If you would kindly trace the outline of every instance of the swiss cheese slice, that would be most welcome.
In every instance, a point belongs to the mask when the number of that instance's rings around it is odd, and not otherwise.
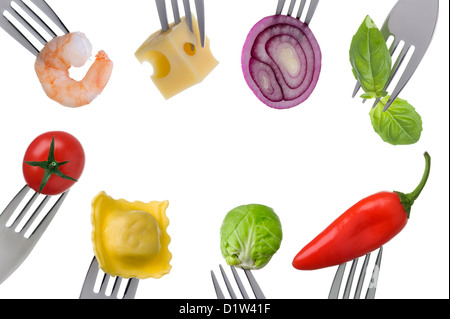
[[[193,15],[193,35],[184,16],[178,24],[171,24],[167,31],[159,31],[151,35],[140,47],[135,54],[136,57],[141,63],[148,62],[153,66],[153,73],[151,77],[155,85],[166,99],[170,98],[184,90],[202,81],[216,66],[218,62],[211,53],[209,40],[206,36],[204,48],[202,47],[198,30],[198,23]]]

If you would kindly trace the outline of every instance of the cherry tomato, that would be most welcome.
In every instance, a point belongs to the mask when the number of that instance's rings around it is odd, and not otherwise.
[[[34,139],[25,152],[23,164],[23,172],[25,180],[28,186],[37,192],[46,195],[56,195],[64,192],[77,182],[83,171],[85,163],[85,154],[82,145],[75,137],[68,133],[61,131],[52,131],[42,134]]]

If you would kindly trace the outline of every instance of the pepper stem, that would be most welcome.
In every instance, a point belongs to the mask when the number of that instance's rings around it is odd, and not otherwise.
[[[407,214],[408,219],[410,216],[410,212],[411,208],[414,203],[414,201],[418,198],[426,183],[428,179],[430,171],[431,159],[430,155],[426,152],[424,153],[425,161],[425,169],[421,180],[418,186],[410,193],[406,194],[399,192],[394,192],[399,195],[401,204],[402,204]]]

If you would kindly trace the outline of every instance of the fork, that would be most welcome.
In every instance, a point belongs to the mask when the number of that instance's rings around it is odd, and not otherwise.
[[[205,17],[204,0],[195,0],[195,4],[197,15],[201,42],[201,46],[204,47],[205,43]],[[168,30],[169,26],[166,7],[165,0],[156,0],[157,9],[162,29],[163,32]],[[187,22],[191,33],[193,33],[192,15],[189,0],[183,0],[183,4]],[[171,3],[174,20],[174,23],[177,24],[181,21],[178,3],[178,0],[171,0]]]
[[[122,282],[123,278],[119,276],[116,276],[111,292],[111,294],[107,294],[107,290],[109,281],[111,277],[109,274],[104,273],[98,292],[95,291],[95,287],[97,279],[99,272],[99,265],[95,255],[92,260],[85,279],[81,292],[79,299],[119,299],[119,291],[122,286]],[[135,297],[139,282],[139,279],[134,278],[130,278],[126,284],[122,299],[134,299]]]
[[[311,0],[310,3],[304,22],[305,24],[309,25],[316,9],[319,2],[319,0]],[[300,3],[297,13],[296,18],[300,20],[305,6],[306,4],[306,0],[301,0]],[[276,11],[276,15],[280,15],[282,12],[286,0],[279,0],[278,3]],[[288,16],[292,16],[293,11],[296,3],[296,0],[291,0],[290,3],[287,14]]]
[[[377,256],[372,275],[366,294],[365,299],[374,299],[377,286],[381,263],[383,248],[384,247],[380,247]],[[332,284],[329,295],[329,299],[338,299],[340,289],[346,267],[346,263],[342,263],[344,264],[339,265]],[[365,257],[360,273],[355,291],[354,298],[356,299],[360,299],[361,294],[370,258],[371,253],[368,253]],[[343,295],[343,299],[349,299],[353,281],[355,275],[358,262],[359,258],[353,260],[347,279]]]
[[[69,33],[69,31],[45,0],[0,0],[0,9],[2,13],[0,17],[0,27],[2,28],[34,55],[36,56],[39,54],[39,50],[33,43],[32,39],[37,40],[44,46],[47,42],[42,31],[45,31],[52,38],[56,37],[57,35],[56,31],[49,26],[45,20],[44,16],[51,20],[62,32]],[[27,37],[20,29],[21,25],[31,36],[31,38]],[[39,10],[37,10],[25,2],[31,2]],[[36,24],[43,30],[39,31],[37,30],[35,24]]]
[[[386,111],[406,85],[416,70],[427,50],[431,42],[437,23],[439,8],[439,0],[399,0],[389,14],[380,30],[386,41],[392,37],[394,39],[389,49],[392,57],[401,42],[404,42],[403,47],[391,70],[390,77],[385,89],[390,85],[397,72],[404,61],[409,51],[414,47],[414,51],[383,110]],[[352,97],[355,97],[360,88],[360,84],[357,82]],[[373,108],[377,105],[381,98],[379,98],[374,102]]]
[[[41,201],[28,220],[23,219],[41,194],[35,192],[16,217],[14,213],[31,188],[25,185],[17,194],[0,215],[0,284],[8,278],[23,262],[32,250],[48,226],[65,199],[69,191],[67,191],[61,195],[47,213],[41,213],[52,196],[48,195]],[[37,226],[33,229],[32,227],[38,216],[42,217]],[[24,220],[24,226],[20,229],[22,220]]]
[[[249,282],[251,288],[257,300],[258,299],[266,299],[260,287],[255,278],[250,270],[244,268],[244,272]],[[235,267],[234,266],[230,266],[232,272],[243,299],[250,299],[250,298],[239,276]],[[227,289],[230,295],[231,299],[238,299],[227,276],[223,267],[219,265],[220,270],[225,283]],[[221,289],[217,279],[213,271],[211,269],[211,275],[213,283],[214,288],[218,299],[225,299],[225,296]]]

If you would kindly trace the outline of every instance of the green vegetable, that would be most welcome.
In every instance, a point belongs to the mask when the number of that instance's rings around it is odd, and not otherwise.
[[[224,219],[220,230],[221,248],[222,254],[228,265],[232,265],[246,269],[261,269],[267,264],[280,247],[282,239],[282,229],[280,221],[278,217],[272,208],[263,205],[255,204],[250,204],[237,207],[231,210]]]
[[[387,94],[385,88],[390,77],[392,62],[389,50],[387,47],[384,37],[371,18],[367,16],[352,39],[350,50],[350,62],[352,66],[353,74],[360,84],[362,89],[366,92],[361,97],[366,99],[375,98],[381,98]]]
[[[421,117],[407,101],[397,98],[395,100],[389,108],[389,109],[384,112],[382,111],[390,96],[386,96],[379,102],[375,108],[371,109],[370,114],[372,125],[374,129],[384,141],[393,145],[407,145],[416,143],[420,138],[423,127]]]
[[[372,124],[375,131],[384,141],[393,145],[408,145],[416,143],[420,138],[423,129],[421,117],[407,101],[396,98],[387,111],[382,111],[388,100],[386,89],[391,75],[392,59],[384,37],[373,21],[370,16],[366,16],[364,21],[359,28],[356,34],[353,36],[349,54],[353,74],[365,92],[361,97],[365,99],[370,99],[375,98],[380,100],[376,107],[370,110],[370,116]]]

